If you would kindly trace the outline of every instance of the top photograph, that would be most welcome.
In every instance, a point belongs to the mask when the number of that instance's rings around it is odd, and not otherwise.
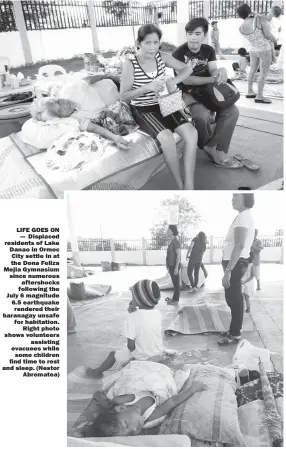
[[[283,190],[284,26],[284,1],[225,1],[221,0],[133,1],[68,1],[6,1],[0,1],[0,199],[63,199],[67,190]]]

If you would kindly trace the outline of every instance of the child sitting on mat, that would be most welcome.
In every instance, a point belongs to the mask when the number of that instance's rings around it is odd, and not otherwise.
[[[142,360],[146,360],[151,357],[163,355],[162,328],[161,313],[155,308],[160,298],[160,291],[158,285],[155,281],[147,280],[141,280],[131,287],[132,297],[128,310],[129,314],[124,321],[122,335],[127,338],[127,347],[121,350],[112,351],[99,367],[93,369],[89,367],[86,372],[87,376],[94,378],[98,378],[102,377],[103,373],[112,367],[116,363],[116,368],[120,369],[126,365],[131,359]]]
[[[254,267],[252,262],[253,260],[253,253],[251,253],[250,256],[249,260],[249,264],[246,272],[242,279],[242,292],[246,306],[246,310],[245,311],[246,313],[250,313],[251,306],[250,303],[250,298],[254,296],[255,289],[254,282]]]

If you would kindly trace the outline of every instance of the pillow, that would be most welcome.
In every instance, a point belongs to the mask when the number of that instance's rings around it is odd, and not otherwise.
[[[105,104],[102,100],[98,92],[94,87],[96,85],[89,85],[86,81],[82,80],[72,80],[66,83],[65,83],[57,95],[61,98],[69,100],[75,103],[78,107],[78,111],[73,115],[77,118],[86,118],[90,119],[98,117],[99,113],[104,110]]]
[[[108,79],[104,79],[96,83],[92,86],[94,90],[98,93],[105,105],[107,107],[114,103],[120,99],[120,95],[117,88],[115,84],[112,80]]]
[[[182,434],[198,440],[226,444],[233,446],[245,446],[244,441],[239,426],[235,393],[236,385],[235,380],[228,370],[211,365],[202,365],[198,364],[191,365],[189,377],[183,387],[183,390],[191,386],[194,381],[205,384],[205,390],[196,392],[192,396],[173,410],[168,418],[166,418],[160,428],[159,434]]]
[[[44,122],[33,119],[30,119],[25,122],[22,128],[22,133],[21,137],[22,141],[37,148],[41,150],[49,148],[52,144],[64,134],[73,131],[79,131],[79,124],[77,120],[72,118],[54,118],[54,119]]]

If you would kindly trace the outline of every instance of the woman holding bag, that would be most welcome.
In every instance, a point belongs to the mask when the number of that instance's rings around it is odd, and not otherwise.
[[[134,116],[141,129],[155,138],[159,141],[166,163],[177,184],[179,189],[194,190],[194,175],[196,160],[197,142],[198,138],[196,129],[190,121],[190,117],[184,111],[184,102],[179,100],[180,91],[176,94],[171,102],[171,106],[177,105],[177,110],[167,115],[162,113],[159,105],[160,101],[160,95],[165,95],[176,90],[176,84],[189,76],[192,72],[192,68],[174,58],[169,54],[159,51],[160,41],[162,34],[160,29],[151,23],[139,27],[137,40],[138,48],[138,54],[130,58],[125,64],[122,75],[121,84],[121,100],[130,101]],[[184,141],[184,181],[180,173],[179,159],[173,132],[177,133]],[[182,71],[175,80],[167,82],[166,67]]]
[[[256,103],[261,103],[268,104],[272,101],[263,96],[263,93],[266,79],[272,60],[272,43],[276,45],[277,41],[270,31],[268,26],[267,19],[259,15],[255,16],[251,11],[249,5],[244,4],[238,7],[237,12],[239,17],[244,20],[239,29],[240,33],[249,41],[250,46],[249,50],[250,60],[250,71],[248,77],[248,93],[245,98],[253,98]],[[260,71],[257,83],[257,94],[254,92],[253,87],[254,77],[259,67]]]

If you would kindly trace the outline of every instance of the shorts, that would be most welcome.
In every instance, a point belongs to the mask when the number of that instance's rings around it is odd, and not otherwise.
[[[159,105],[158,105],[140,107],[131,105],[131,107],[135,120],[141,129],[153,137],[157,139],[158,134],[168,128],[172,133],[180,126],[186,123],[191,123],[192,119],[182,110],[177,111],[165,117],[162,116]]]
[[[132,355],[128,348],[127,347],[123,349],[115,351],[115,357],[116,363],[115,368],[119,370],[120,369],[127,365],[130,361],[134,359],[132,356]]]
[[[253,265],[253,267],[254,277],[257,279],[255,280],[260,280],[260,265],[258,266]]]

